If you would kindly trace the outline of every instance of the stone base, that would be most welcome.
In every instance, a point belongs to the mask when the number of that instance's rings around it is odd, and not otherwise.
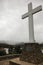
[[[43,58],[42,53],[40,47],[38,43],[28,43],[27,45],[27,42],[24,46],[23,51],[22,49],[22,53],[20,57],[20,60],[28,63],[39,64],[43,62]]]
[[[26,62],[22,61],[21,60],[21,65],[34,65],[36,64]]]
[[[21,65],[43,65],[43,63],[37,64],[30,63],[22,61],[21,60]]]

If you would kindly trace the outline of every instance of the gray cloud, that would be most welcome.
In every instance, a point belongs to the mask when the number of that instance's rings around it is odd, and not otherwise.
[[[9,40],[7,41],[21,42],[29,42],[29,35],[28,22],[28,18],[23,20],[21,19],[22,15],[23,14],[27,12],[28,10],[28,6],[27,6],[29,2],[32,2],[33,6],[33,8],[38,7],[36,6],[42,5],[42,10],[43,8],[43,0],[0,0],[0,40],[7,40],[5,41]],[[43,11],[41,12],[40,12],[36,14],[32,17],[35,17],[33,18],[34,22],[34,28],[35,40],[39,42],[43,42]]]

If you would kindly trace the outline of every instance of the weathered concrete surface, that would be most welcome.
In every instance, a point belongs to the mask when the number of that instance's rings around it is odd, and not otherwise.
[[[12,58],[9,62],[13,64],[21,65],[21,62],[19,58],[20,57],[13,59]]]

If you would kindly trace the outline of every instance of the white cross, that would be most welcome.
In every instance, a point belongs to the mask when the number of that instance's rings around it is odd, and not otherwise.
[[[23,15],[22,14],[22,19],[29,17],[29,42],[34,42],[32,43],[36,42],[34,40],[34,33],[33,20],[33,14],[34,14],[42,10],[42,6],[41,5],[34,9],[32,9],[32,3],[28,4],[28,12]]]

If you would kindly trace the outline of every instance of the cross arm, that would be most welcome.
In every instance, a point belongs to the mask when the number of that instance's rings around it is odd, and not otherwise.
[[[42,11],[42,6],[41,5],[37,7],[38,8],[33,9],[32,14],[34,14],[40,11]]]
[[[28,13],[28,11],[26,14],[22,15],[22,19],[26,18],[27,17],[31,14],[34,14],[40,11],[42,11],[42,6],[41,5],[39,6]]]

